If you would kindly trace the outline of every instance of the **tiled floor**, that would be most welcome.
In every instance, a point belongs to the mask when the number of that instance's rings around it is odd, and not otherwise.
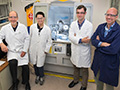
[[[45,78],[46,76],[45,81],[43,86],[40,86],[40,84],[36,84],[34,83],[35,77],[35,75],[34,74],[30,74],[30,80],[31,90],[80,90],[81,84],[82,83],[77,84],[76,86],[72,88],[68,88],[68,84],[73,80],[69,79],[65,79],[57,77],[51,76],[47,76],[46,74]],[[96,84],[94,83],[88,83],[88,87],[87,90],[96,90]],[[26,90],[24,88],[26,87],[20,83],[22,82],[20,82],[19,86],[19,90]],[[115,87],[115,90],[120,90],[120,83],[119,85],[116,89]]]

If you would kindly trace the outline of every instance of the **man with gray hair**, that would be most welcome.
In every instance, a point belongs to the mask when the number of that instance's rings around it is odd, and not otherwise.
[[[117,9],[112,7],[113,8],[108,9],[106,13],[105,12],[106,23],[100,24],[93,35],[91,39],[93,46],[97,47],[96,48],[93,61],[91,68],[93,71],[95,76],[95,80],[97,85],[97,89],[95,90],[103,90],[104,86],[104,82],[106,85],[106,90],[114,90],[114,86],[118,86],[119,74],[119,60],[120,44],[120,27],[118,23],[116,21],[118,17],[118,13]]]
[[[21,66],[22,68],[22,84],[23,84],[27,85],[25,86],[25,90],[31,90],[29,82],[29,74],[28,59],[28,55],[27,51],[28,53],[29,41],[29,34],[28,34],[26,26],[22,24],[19,22],[18,21],[18,16],[17,12],[13,11],[12,10],[9,14],[8,20],[9,18],[10,23],[2,27],[0,31],[0,45],[1,49],[3,52],[7,52],[7,59],[9,62],[9,66],[13,82],[13,90],[18,90],[18,86],[19,80],[17,78],[17,66]],[[7,47],[2,41],[4,38],[7,44]]]

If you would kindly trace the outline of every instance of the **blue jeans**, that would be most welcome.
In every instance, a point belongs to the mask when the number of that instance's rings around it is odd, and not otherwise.
[[[35,65],[34,64],[34,68],[36,76],[43,77],[44,77],[44,67],[42,66],[43,67],[38,67]]]

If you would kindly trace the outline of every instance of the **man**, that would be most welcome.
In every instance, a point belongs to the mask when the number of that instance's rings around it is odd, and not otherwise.
[[[94,73],[97,86],[97,90],[103,90],[104,87],[103,86],[104,82],[106,85],[106,90],[114,90],[114,86],[116,86],[118,85],[119,71],[119,56],[120,44],[119,40],[120,42],[120,27],[116,21],[116,20],[118,17],[118,13],[117,9],[116,9],[112,7],[113,8],[108,9],[105,15],[106,21],[106,23],[100,24],[93,35],[91,41],[92,39],[92,43],[96,48],[93,61],[91,69],[92,69]]]
[[[30,46],[29,50],[30,58],[31,63],[34,65],[34,68],[36,76],[35,82],[37,85],[40,81],[40,85],[43,85],[44,81],[44,65],[46,54],[49,53],[49,50],[52,44],[51,36],[51,32],[50,28],[46,25],[44,24],[45,18],[45,16],[43,12],[37,12],[36,17],[37,24],[36,22],[35,24],[31,25],[30,30]]]
[[[9,66],[13,82],[13,90],[18,90],[18,86],[19,80],[17,78],[17,66],[21,66],[22,68],[22,84],[23,84],[27,85],[25,86],[25,90],[30,90],[29,78],[29,74],[28,59],[28,53],[27,53],[29,45],[29,37],[26,26],[25,26],[19,22],[18,21],[18,16],[17,12],[13,11],[12,10],[9,14],[8,20],[9,18],[10,23],[2,27],[0,31],[0,45],[1,49],[3,52],[7,52],[7,59],[9,62]],[[7,44],[7,47],[2,41],[4,38]]]
[[[90,39],[92,35],[93,29],[93,27],[91,23],[86,19],[85,20],[86,10],[87,10],[85,6],[81,5],[77,7],[76,12],[78,20],[77,20],[73,22],[72,23],[70,27],[69,36],[70,42],[71,40],[72,53],[71,60],[73,64],[74,68],[74,80],[69,84],[69,88],[71,88],[75,86],[77,83],[78,85],[80,73],[80,68],[82,71],[82,83],[81,81],[82,86],[81,86],[80,90],[86,90],[87,86],[88,76],[88,68],[90,67],[91,63],[91,52]]]

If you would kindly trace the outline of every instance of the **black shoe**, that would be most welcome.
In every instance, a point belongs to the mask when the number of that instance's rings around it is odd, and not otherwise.
[[[42,78],[44,77],[40,78],[40,85],[43,85],[44,83],[44,78]]]
[[[17,86],[19,84],[19,80],[17,78]]]
[[[81,87],[80,90],[86,90],[86,87]]]
[[[29,82],[28,82],[25,87],[25,90],[31,90],[31,88]]]
[[[75,83],[73,80],[68,86],[70,88],[74,87],[77,83],[78,85],[78,82]]]
[[[17,78],[17,82],[13,84],[13,90],[18,90],[18,88],[19,80]]]
[[[37,85],[40,80],[39,76],[36,76],[35,82]]]
[[[14,83],[13,88],[12,90],[18,90],[18,86],[19,85],[15,84]]]

